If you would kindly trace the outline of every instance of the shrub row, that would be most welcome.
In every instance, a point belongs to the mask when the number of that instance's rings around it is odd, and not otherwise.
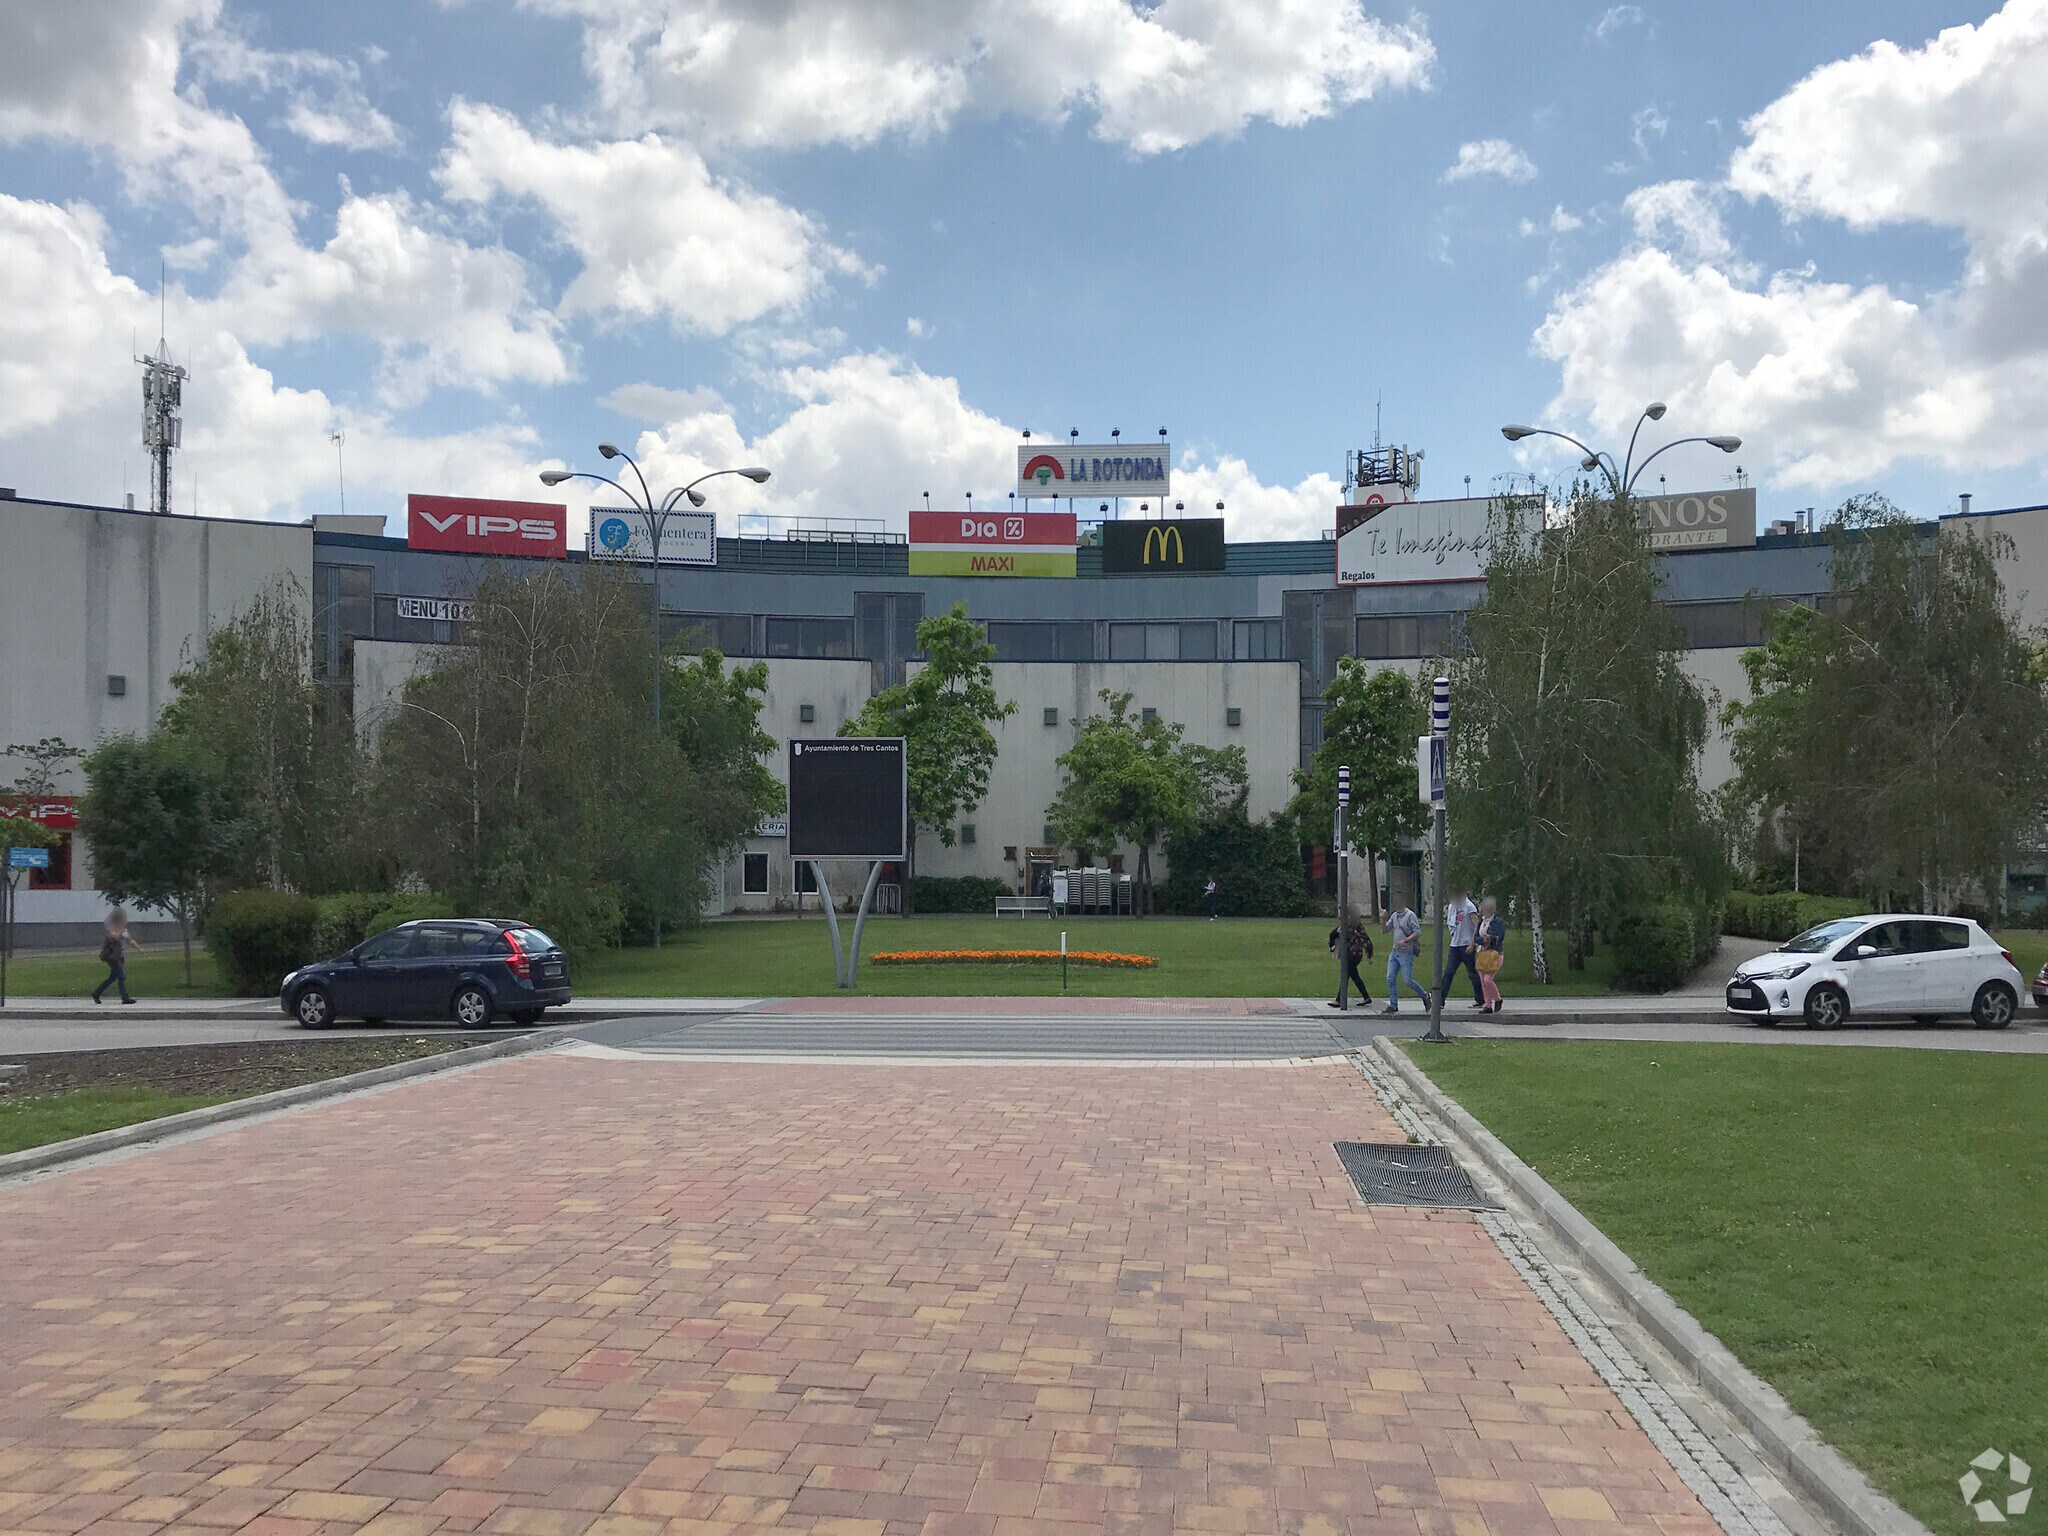
[[[1679,986],[1718,952],[1724,913],[1719,902],[1697,903],[1669,901],[1630,909],[1611,925],[1615,985],[1631,990],[1663,993]]]
[[[949,877],[917,876],[912,879],[911,899],[912,909],[917,914],[952,913],[986,915],[993,913],[997,899],[1016,894],[1009,883],[999,879],[984,877]]]
[[[1822,922],[1858,914],[1867,908],[1856,898],[1840,898],[1788,892],[1762,893],[1735,891],[1726,896],[1725,932],[1736,936],[1781,942]]]
[[[344,953],[370,935],[411,920],[454,915],[446,899],[429,894],[395,896],[387,892],[339,893],[313,900],[293,893],[258,889],[232,892],[216,900],[205,918],[205,943],[231,987],[238,995],[261,996],[277,993],[286,974],[304,965]]]

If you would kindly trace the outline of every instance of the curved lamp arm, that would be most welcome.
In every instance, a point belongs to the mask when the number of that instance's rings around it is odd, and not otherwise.
[[[1718,447],[1723,451],[1732,453],[1740,447],[1740,438],[1707,436],[1693,436],[1679,439],[1662,446],[1646,457],[1641,466],[1636,468],[1628,483],[1630,489],[1648,467],[1657,457],[1675,447],[1695,443],[1703,443]]]
[[[1617,491],[1621,491],[1621,481],[1612,464],[1611,457],[1592,449],[1578,439],[1566,433],[1552,429],[1519,426],[1512,429],[1502,429],[1510,441],[1518,441],[1529,436],[1550,436],[1567,442],[1579,450],[1586,461],[1582,467],[1598,466],[1607,475]]]

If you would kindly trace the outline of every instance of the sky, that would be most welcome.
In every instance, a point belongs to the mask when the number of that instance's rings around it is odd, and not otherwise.
[[[1503,422],[1551,425],[1620,452],[1649,400],[1670,406],[1638,451],[1689,434],[1739,434],[1739,453],[1678,447],[1656,465],[1671,492],[1754,482],[1765,520],[1875,490],[1916,514],[2048,503],[2048,1],[1473,5],[1395,10],[1353,0],[397,0],[308,7],[272,0],[0,0],[0,484],[34,497],[148,505],[136,358],[163,334],[189,380],[176,509],[243,518],[403,512],[407,492],[562,499],[537,484],[542,467],[601,468],[596,442],[630,446],[657,490],[717,467],[767,465],[766,487],[728,477],[709,489],[726,532],[742,514],[864,518],[900,531],[907,507],[1003,497],[1020,435],[1173,442],[1177,499],[1226,506],[1231,538],[1315,537],[1332,524],[1346,451],[1383,439],[1424,451],[1423,497],[1485,493],[1511,474],[1569,474],[1556,443],[1502,441]]]

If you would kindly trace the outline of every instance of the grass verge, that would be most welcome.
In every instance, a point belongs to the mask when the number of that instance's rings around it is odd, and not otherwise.
[[[1931,1528],[1960,1536],[1978,1525],[1956,1490],[1969,1459],[1991,1446],[2037,1461],[2048,1436],[2048,1331],[2040,1323],[2041,1280],[2048,1251],[2048,1057],[1812,1046],[1472,1042],[1417,1057],[1435,1080],[1537,1170],[1878,1485]]]
[[[319,1042],[277,1041],[34,1054],[22,1061],[23,1072],[7,1084],[12,1091],[0,1098],[0,1155],[220,1103],[501,1039],[499,1035],[449,1035],[350,1038]]]

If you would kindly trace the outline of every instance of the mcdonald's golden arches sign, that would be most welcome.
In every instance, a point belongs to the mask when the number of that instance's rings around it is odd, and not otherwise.
[[[1152,521],[1135,519],[1105,522],[1100,526],[1104,574],[1133,574],[1220,573],[1225,567],[1224,522],[1223,518]]]

